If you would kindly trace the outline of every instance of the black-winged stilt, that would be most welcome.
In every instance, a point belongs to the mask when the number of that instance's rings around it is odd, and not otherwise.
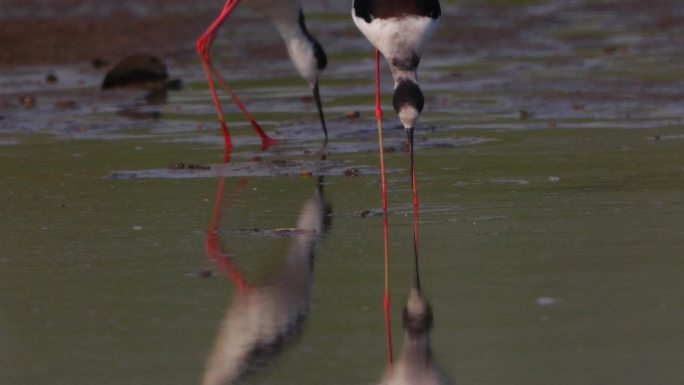
[[[415,123],[423,108],[424,97],[418,83],[417,70],[425,44],[430,38],[439,24],[441,13],[440,0],[354,0],[352,6],[352,18],[359,29],[376,49],[376,115],[378,126],[378,138],[380,150],[383,206],[385,224],[384,228],[385,252],[385,310],[388,335],[390,362],[392,361],[392,348],[389,313],[389,281],[388,274],[389,258],[386,185],[382,131],[382,111],[380,99],[380,53],[384,56],[390,66],[394,82],[393,107],[406,131],[410,147],[410,169],[414,209],[414,260],[417,269],[418,249],[418,223],[419,207],[417,189],[413,142]]]
[[[317,40],[309,33],[306,27],[302,5],[299,0],[242,0],[247,5],[268,18],[274,24],[284,41],[289,55],[297,71],[307,82],[312,89],[325,137],[327,142],[327,131],[319,93],[319,76],[328,63],[324,50]],[[277,142],[267,135],[252,116],[213,65],[210,50],[218,30],[241,0],[227,0],[219,15],[197,41],[197,49],[201,58],[225,141],[227,156],[232,148],[232,142],[214,82],[218,81],[245,116],[259,135],[264,149]]]

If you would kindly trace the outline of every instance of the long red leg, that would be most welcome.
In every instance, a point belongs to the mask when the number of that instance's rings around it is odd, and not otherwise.
[[[380,69],[380,51],[376,49],[376,101],[375,112],[377,121],[381,174],[381,183],[383,207],[384,264],[384,303],[385,319],[388,347],[389,362],[390,366],[393,364],[393,349],[392,345],[390,297],[389,274],[389,237],[388,216],[387,189],[382,128],[382,123],[383,113],[381,105],[381,99],[380,80],[381,76]]]
[[[223,23],[238,4],[240,0],[227,0],[219,15],[197,41],[197,50],[200,56],[205,74],[209,85],[213,101],[224,137],[226,148],[226,161],[228,158],[233,146],[228,127],[214,81],[215,77],[227,91],[234,102],[247,118],[261,138],[262,142],[262,148],[266,148],[276,142],[272,138],[268,137],[252,116],[247,111],[243,104],[229,87],[214,67],[211,60],[211,46],[218,30]]]
[[[248,110],[232,89],[227,82],[211,64],[212,73],[223,89],[231,98],[234,103],[240,110],[250,123],[260,137],[262,144],[261,149],[265,150],[279,141],[268,136]]]

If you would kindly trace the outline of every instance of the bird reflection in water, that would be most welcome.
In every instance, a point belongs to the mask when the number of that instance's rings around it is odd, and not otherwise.
[[[414,287],[411,291],[406,305],[403,310],[403,321],[404,337],[402,351],[400,357],[392,363],[380,384],[385,385],[449,385],[453,383],[437,365],[434,361],[430,343],[430,336],[433,325],[433,315],[432,308],[423,295],[420,288]]]
[[[324,200],[323,187],[323,177],[319,177],[316,188],[312,196],[304,202],[301,208],[292,240],[281,268],[266,283],[253,286],[242,275],[231,259],[231,255],[223,250],[219,240],[219,225],[221,218],[225,181],[220,178],[214,210],[206,241],[207,256],[236,286],[234,298],[223,319],[211,353],[208,357],[202,384],[207,385],[230,384],[238,382],[247,374],[265,365],[295,337],[301,333],[310,308],[313,279],[313,265],[316,245],[330,224],[331,206]],[[231,200],[246,186],[247,180],[243,179],[231,196]]]
[[[432,308],[422,293],[420,275],[418,250],[416,246],[413,261],[413,281],[409,296],[402,315],[404,335],[401,355],[397,360],[393,360],[390,353],[389,368],[380,385],[449,385],[453,383],[437,365],[434,360],[430,342],[430,338],[434,319]]]

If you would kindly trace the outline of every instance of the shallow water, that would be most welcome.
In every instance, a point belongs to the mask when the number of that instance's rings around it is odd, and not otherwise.
[[[303,82],[295,75],[273,30],[248,12],[240,13],[218,40],[217,62],[256,117],[282,144],[260,153],[256,136],[234,108],[225,102],[237,146],[230,165],[222,165],[222,143],[199,64],[189,46],[168,60],[172,77],[182,78],[186,86],[159,105],[145,102],[143,92],[133,90],[102,94],[96,90],[104,71],[77,65],[7,69],[0,73],[0,174],[4,186],[0,203],[0,326],[0,384],[201,384],[216,346],[250,336],[249,327],[264,323],[278,343],[255,342],[245,355],[256,359],[237,369],[241,383],[364,384],[380,382],[388,368],[382,304],[382,220],[374,119],[371,51],[349,21],[345,6],[330,10],[314,8],[309,25],[330,53],[330,67],[321,83],[331,137],[328,159],[320,161],[321,136],[314,105]],[[638,9],[639,2],[626,2],[618,11],[599,2],[538,2],[528,6],[445,5],[446,20],[420,65],[427,100],[417,137],[417,162],[421,201],[421,279],[436,318],[432,342],[435,362],[453,382],[461,384],[671,384],[679,383],[684,352],[682,299],[684,264],[684,29],[676,21],[684,14],[672,1]],[[390,190],[390,236],[393,332],[397,356],[402,345],[401,311],[410,291],[412,222],[404,134],[395,122],[386,96],[386,140]],[[226,261],[232,262],[255,296],[244,296]],[[242,334],[229,326],[234,314],[249,314]],[[22,95],[35,95],[37,106],[27,109],[17,102]],[[45,84],[47,72],[59,77],[57,84]],[[321,214],[323,199],[331,206],[329,217]],[[240,25],[251,33],[232,39]],[[351,110],[361,111],[359,120],[344,117]],[[384,74],[385,95],[392,91],[388,75]],[[252,44],[268,47],[268,53],[248,48]],[[318,195],[319,176],[323,176],[323,196]],[[239,56],[253,54],[253,63]]]

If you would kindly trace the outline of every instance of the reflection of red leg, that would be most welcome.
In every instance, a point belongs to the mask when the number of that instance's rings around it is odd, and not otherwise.
[[[381,78],[380,67],[380,51],[376,49],[376,103],[375,110],[377,122],[381,172],[381,186],[382,192],[383,214],[384,262],[384,284],[385,288],[384,299],[384,305],[386,329],[388,345],[389,362],[391,366],[393,362],[393,353],[391,329],[390,304],[389,275],[389,239],[388,216],[387,193],[387,188],[384,157],[384,148],[382,130],[382,121],[383,113],[381,105],[380,76]]]
[[[229,253],[224,252],[221,246],[218,234],[218,227],[221,217],[221,210],[223,199],[225,184],[225,177],[219,180],[211,222],[207,234],[205,247],[208,259],[218,267],[236,286],[241,291],[249,289],[249,284],[240,272],[236,265],[233,263]],[[247,179],[242,179],[231,195],[229,203],[233,202],[239,192],[247,185]]]
[[[211,62],[211,46],[218,30],[222,24],[229,16],[232,11],[238,4],[240,0],[228,0],[217,18],[202,35],[197,42],[197,50],[200,56],[210,89],[213,101],[224,137],[226,148],[226,158],[230,158],[228,154],[232,151],[232,142],[219,97],[214,82],[216,78],[229,95],[234,102],[247,118],[259,135],[262,141],[262,150],[275,143],[273,139],[268,137],[252,116],[247,111],[243,104],[229,87],[225,81],[220,75]]]

